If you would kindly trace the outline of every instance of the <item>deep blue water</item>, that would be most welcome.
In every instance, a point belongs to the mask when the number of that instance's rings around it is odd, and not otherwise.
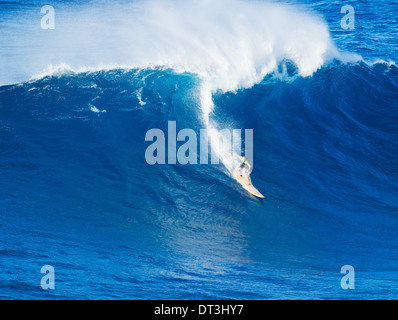
[[[106,6],[105,2],[75,1],[57,8],[56,28],[48,39],[39,45],[32,40],[41,31],[24,32],[22,25],[40,25],[40,7],[46,3],[38,1],[1,1],[0,25],[1,29],[0,144],[0,299],[396,299],[398,295],[398,162],[398,89],[397,38],[397,1],[350,1],[356,12],[355,30],[345,30],[340,27],[342,1],[288,1],[291,5],[323,20],[337,49],[362,58],[350,61],[338,58],[329,59],[310,75],[301,75],[298,63],[279,60],[276,69],[252,85],[243,85],[233,90],[213,90],[214,107],[209,117],[221,127],[234,123],[234,128],[254,130],[254,169],[251,176],[254,184],[266,197],[262,200],[248,196],[223,165],[149,165],[145,160],[145,152],[150,143],[144,140],[147,130],[158,128],[167,132],[167,121],[177,121],[177,129],[190,128],[198,132],[204,125],[200,92],[203,78],[194,72],[198,66],[182,72],[155,62],[151,66],[96,68],[102,55],[106,64],[122,65],[135,62],[127,59],[126,50],[135,50],[134,45],[121,49],[117,46],[92,57],[92,50],[98,50],[94,30],[67,50],[57,41],[57,32],[65,32],[66,11],[84,13]],[[55,290],[43,290],[40,284],[44,264],[55,268]],[[355,268],[355,290],[343,290],[340,284],[344,264]],[[47,64],[67,63],[73,68],[35,76],[46,68]],[[223,0],[213,16],[221,18],[229,8]],[[144,42],[156,49],[156,57],[168,55],[145,37]],[[130,11],[120,10],[129,1],[120,1],[115,13],[128,15]],[[226,40],[217,50],[222,53],[229,40],[220,30]],[[250,11],[246,10],[241,18],[251,20]],[[312,52],[298,52],[302,60]],[[102,25],[96,25],[99,37]],[[187,46],[193,45],[182,36]],[[39,19],[32,18],[37,10]]]

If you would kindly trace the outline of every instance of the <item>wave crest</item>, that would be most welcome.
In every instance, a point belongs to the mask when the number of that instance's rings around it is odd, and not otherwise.
[[[145,68],[153,66],[162,66],[179,71],[195,73],[208,82],[213,90],[232,91],[237,89],[250,87],[262,80],[265,75],[275,71],[282,60],[291,60],[297,67],[300,75],[307,76],[319,69],[327,60],[336,57],[338,53],[331,39],[326,23],[316,15],[290,5],[284,5],[268,2],[233,0],[221,0],[216,2],[208,0],[197,1],[193,0],[148,0],[131,3],[107,4],[99,2],[92,2],[81,7],[79,12],[72,11],[66,7],[58,9],[59,21],[52,37],[42,39],[43,35],[26,34],[41,50],[36,51],[25,57],[23,65],[34,74],[52,73],[55,66],[67,66],[74,70],[122,68]]]

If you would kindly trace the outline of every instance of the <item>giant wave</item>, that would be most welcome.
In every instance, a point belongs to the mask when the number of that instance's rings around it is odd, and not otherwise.
[[[356,55],[346,54],[337,49],[322,18],[310,11],[270,2],[221,1],[216,3],[208,1],[148,1],[111,5],[96,2],[80,6],[78,11],[66,8],[59,13],[58,38],[39,40],[35,33],[25,35],[41,44],[20,62],[24,46],[15,40],[15,56],[8,58],[11,72],[2,74],[0,92],[0,200],[2,257],[11,270],[19,260],[17,275],[0,274],[2,288],[1,297],[48,297],[46,292],[36,290],[36,280],[23,275],[35,273],[38,265],[55,264],[60,280],[52,297],[61,298],[239,298],[341,298],[396,297],[396,225],[398,178],[396,165],[398,106],[398,69],[394,63],[366,63]],[[222,165],[191,165],[149,166],[145,161],[145,133],[152,128],[166,129],[169,120],[176,121],[178,128],[249,128],[254,130],[254,158],[253,183],[267,196],[264,201],[252,198],[227,174],[231,165],[226,157]],[[341,291],[338,272],[343,264],[350,264],[361,270],[361,287],[354,294]]]

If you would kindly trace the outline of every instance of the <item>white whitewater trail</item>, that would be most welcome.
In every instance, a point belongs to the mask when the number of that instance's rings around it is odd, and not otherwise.
[[[35,40],[37,49],[42,41],[42,50],[37,50],[24,57],[23,66],[32,73],[43,75],[62,71],[66,69],[78,72],[120,68],[143,68],[160,66],[173,69],[177,72],[189,72],[197,75],[201,80],[200,102],[204,126],[209,129],[219,129],[217,124],[211,120],[211,113],[214,107],[212,96],[217,91],[226,92],[251,87],[262,80],[268,74],[274,72],[283,60],[288,60],[293,62],[301,76],[310,76],[330,59],[336,58],[339,54],[331,39],[326,23],[316,14],[294,6],[267,1],[219,0],[147,0],[130,3],[107,4],[103,1],[94,1],[80,7],[78,11],[67,7],[57,9],[57,23],[52,37],[43,39],[43,33],[39,34],[25,32],[25,36]],[[215,138],[212,146],[228,169],[231,170],[232,162]]]

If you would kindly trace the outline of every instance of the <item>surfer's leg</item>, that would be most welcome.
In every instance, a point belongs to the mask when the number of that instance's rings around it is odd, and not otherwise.
[[[248,185],[251,185],[251,182],[249,174],[246,174],[248,183]]]

